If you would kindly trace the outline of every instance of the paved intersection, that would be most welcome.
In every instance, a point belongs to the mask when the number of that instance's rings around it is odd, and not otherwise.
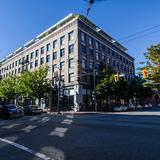
[[[104,113],[91,115],[59,115],[61,116],[43,114],[39,116],[28,116],[19,119],[5,120],[0,120],[0,160],[71,160],[111,160],[159,160],[160,154],[159,150],[160,146],[160,114],[159,109],[150,111],[138,112],[115,113],[105,114]]]

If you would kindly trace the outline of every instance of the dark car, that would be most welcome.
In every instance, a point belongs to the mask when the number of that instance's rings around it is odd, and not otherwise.
[[[1,113],[1,117],[4,118],[10,118],[19,117],[23,117],[24,115],[24,114],[23,110],[19,107],[15,106],[17,105],[11,104],[6,105],[2,106],[0,110],[1,110],[0,113]]]
[[[30,106],[25,106],[24,109],[24,114],[27,115],[32,115],[41,114],[42,112],[42,110],[39,106],[35,105],[28,105]]]
[[[3,110],[3,106],[1,104],[0,106],[0,117],[2,117]]]

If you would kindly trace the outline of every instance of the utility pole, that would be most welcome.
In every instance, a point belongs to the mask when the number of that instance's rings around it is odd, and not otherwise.
[[[96,93],[96,70],[95,68],[93,73],[94,85],[94,96],[95,108],[95,112],[97,112],[97,106]]]
[[[61,85],[61,66],[59,69],[59,74],[58,87],[58,114],[61,114],[60,109],[60,99]]]

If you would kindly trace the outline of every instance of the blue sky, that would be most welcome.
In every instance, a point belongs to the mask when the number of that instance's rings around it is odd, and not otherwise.
[[[76,13],[85,14],[87,6],[87,3],[83,0],[0,0],[0,59],[4,58],[4,57],[18,48],[60,20],[66,16],[70,13]],[[122,38],[143,30],[160,24],[160,0],[133,0],[135,1],[128,0],[106,0],[106,1],[95,3],[89,15],[89,19],[90,19],[99,26],[107,32],[111,36],[118,40]],[[146,52],[146,48],[153,44],[158,44],[160,37],[160,31],[154,34],[137,39],[132,41],[124,42],[123,43],[128,49],[128,53],[135,58],[135,64],[143,59],[143,53]],[[159,27],[147,33],[149,33],[160,29],[160,27]]]

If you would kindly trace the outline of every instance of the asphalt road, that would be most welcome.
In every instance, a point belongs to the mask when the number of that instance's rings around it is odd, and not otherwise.
[[[60,115],[60,116],[44,114],[39,116],[27,116],[23,118],[8,120],[0,120],[0,160],[160,160],[160,108],[155,110],[138,112],[124,113],[84,115]]]

